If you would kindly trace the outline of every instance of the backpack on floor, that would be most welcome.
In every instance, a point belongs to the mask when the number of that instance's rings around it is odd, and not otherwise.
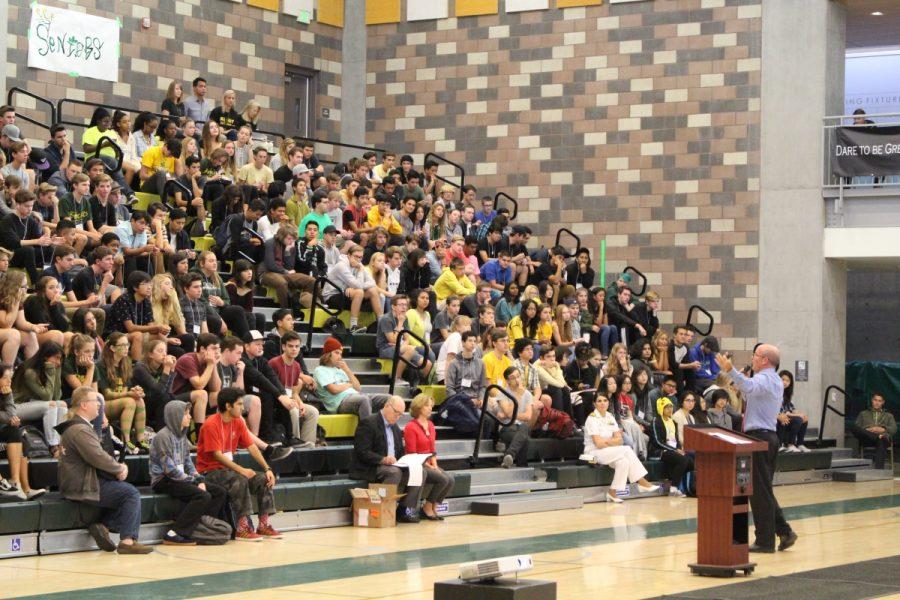
[[[343,344],[347,345],[352,343],[352,336],[347,328],[341,320],[336,317],[329,317],[325,322],[322,327],[323,332],[327,333],[338,340]]]
[[[477,432],[480,418],[479,410],[473,404],[471,400],[465,396],[459,394],[448,398],[440,406],[440,410],[439,415],[442,423],[453,427],[457,433],[466,434],[473,434]]]
[[[198,545],[222,545],[228,542],[232,536],[232,527],[225,521],[207,515],[203,515],[194,530],[191,536],[192,540],[196,541]]]
[[[572,436],[575,428],[575,423],[569,415],[560,410],[542,406],[535,425],[535,429],[539,430],[550,436],[559,439],[566,439]]]
[[[49,446],[42,432],[37,428],[33,426],[25,426],[20,429],[22,437],[24,454],[28,459],[45,458],[51,457]]]

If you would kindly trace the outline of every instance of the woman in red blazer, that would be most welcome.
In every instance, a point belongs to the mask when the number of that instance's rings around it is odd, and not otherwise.
[[[443,521],[444,517],[437,515],[436,506],[443,502],[454,486],[454,476],[438,467],[435,447],[436,433],[434,425],[430,420],[434,404],[433,398],[420,393],[412,400],[409,413],[413,418],[404,429],[404,445],[406,454],[432,454],[424,463],[424,483],[429,483],[433,485],[420,512],[420,517],[431,521]]]

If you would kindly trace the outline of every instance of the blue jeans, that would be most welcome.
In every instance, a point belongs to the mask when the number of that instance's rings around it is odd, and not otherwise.
[[[619,334],[616,326],[602,325],[599,332],[590,331],[592,346],[600,350],[603,356],[608,356],[611,346],[619,342]]]
[[[101,478],[99,482],[100,486],[100,497],[99,502],[88,501],[87,503],[106,509],[101,520],[110,530],[117,531],[122,539],[130,538],[137,542],[141,520],[141,505],[140,492],[132,485],[126,482],[114,481]]]

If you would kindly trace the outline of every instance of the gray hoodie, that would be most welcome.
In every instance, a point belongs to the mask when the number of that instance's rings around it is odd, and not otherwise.
[[[447,390],[447,398],[461,393],[471,398],[481,399],[487,385],[484,366],[482,360],[473,355],[473,358],[465,358],[461,353],[448,365],[445,377],[445,383]]]
[[[171,400],[164,406],[164,421],[166,426],[155,435],[151,444],[150,453],[150,465],[151,485],[154,486],[165,477],[173,480],[198,483],[204,479],[197,471],[191,459],[189,444],[186,435],[186,431],[180,426],[188,404],[177,400]]]

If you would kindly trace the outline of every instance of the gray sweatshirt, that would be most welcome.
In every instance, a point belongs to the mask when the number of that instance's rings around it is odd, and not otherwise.
[[[189,445],[185,430],[180,426],[188,404],[177,400],[172,400],[167,403],[164,409],[164,421],[166,426],[155,435],[151,444],[150,453],[150,465],[151,485],[154,486],[165,477],[173,480],[198,483],[203,481],[203,477],[199,475],[191,459]]]
[[[459,394],[463,394],[474,399],[481,399],[487,384],[483,362],[478,357],[466,358],[460,353],[447,368],[445,376],[445,383],[447,390],[447,398]]]
[[[11,392],[0,396],[0,425],[7,425],[16,415],[16,406]]]

